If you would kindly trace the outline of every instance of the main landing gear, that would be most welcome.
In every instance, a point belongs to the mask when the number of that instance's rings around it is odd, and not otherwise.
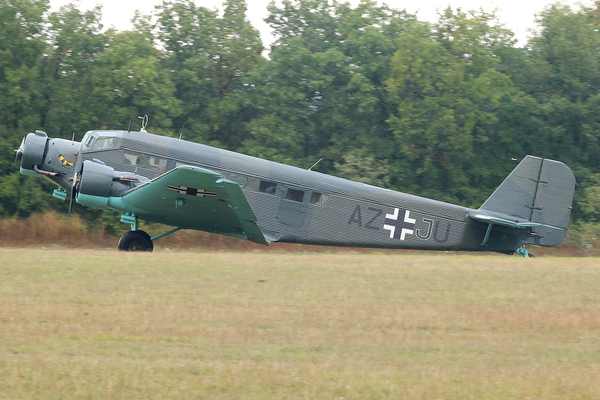
[[[126,223],[131,225],[131,230],[123,235],[118,242],[118,249],[121,251],[142,251],[153,252],[153,242],[158,239],[171,234],[182,229],[183,228],[176,228],[162,234],[152,237],[144,231],[138,229],[138,217],[134,214],[128,213],[121,216],[121,222]]]
[[[144,251],[153,252],[153,243],[149,234],[144,231],[140,230],[136,230],[134,231],[130,231],[123,235],[120,239],[118,243],[118,249],[122,251]]]

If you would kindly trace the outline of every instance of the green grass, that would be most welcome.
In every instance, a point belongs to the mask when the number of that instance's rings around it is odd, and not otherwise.
[[[293,254],[214,252],[159,252],[144,254],[83,250],[0,249],[0,399],[501,399],[600,399],[600,270],[597,258],[548,258],[523,259],[515,256],[339,254]]]

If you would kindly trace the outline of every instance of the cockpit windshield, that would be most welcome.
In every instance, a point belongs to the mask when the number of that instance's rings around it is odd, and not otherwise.
[[[93,135],[93,134],[88,133],[87,133],[85,138],[84,136],[84,144],[86,147],[91,149],[93,145],[97,138],[98,137]]]

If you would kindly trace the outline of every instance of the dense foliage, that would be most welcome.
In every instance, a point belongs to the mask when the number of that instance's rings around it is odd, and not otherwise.
[[[517,45],[513,33],[502,26],[493,13],[445,9],[435,24],[419,21],[415,16],[369,0],[362,0],[357,6],[326,0],[287,0],[269,5],[267,20],[276,37],[267,54],[256,29],[247,21],[245,0],[225,0],[221,13],[195,4],[192,0],[164,1],[151,16],[133,15],[134,27],[131,31],[103,30],[100,7],[85,12],[72,4],[50,13],[48,0],[0,0],[0,216],[25,217],[35,211],[66,207],[47,195],[53,188],[43,180],[20,177],[13,153],[25,134],[40,128],[52,137],[79,138],[89,129],[126,129],[131,115],[150,115],[150,132],[201,142],[306,168],[323,156],[318,171],[477,208],[525,154],[560,159],[574,169],[579,184],[573,218],[581,227],[600,222],[600,27],[600,2],[577,10],[558,4],[548,7],[538,17],[538,29],[524,48]],[[100,213],[88,213],[95,223],[102,223]]]

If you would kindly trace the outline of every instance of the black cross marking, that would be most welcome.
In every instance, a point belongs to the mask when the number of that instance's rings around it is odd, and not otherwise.
[[[395,209],[393,214],[386,214],[385,225],[384,223],[383,229],[390,231],[390,238],[404,240],[406,234],[414,234],[414,229],[416,220],[410,217],[410,211],[396,208]]]
[[[215,192],[209,192],[203,189],[189,188],[190,187],[181,186],[167,185],[167,188],[171,190],[177,191],[178,193],[188,195],[200,197],[204,197],[208,196],[213,197],[217,195],[217,193]]]

